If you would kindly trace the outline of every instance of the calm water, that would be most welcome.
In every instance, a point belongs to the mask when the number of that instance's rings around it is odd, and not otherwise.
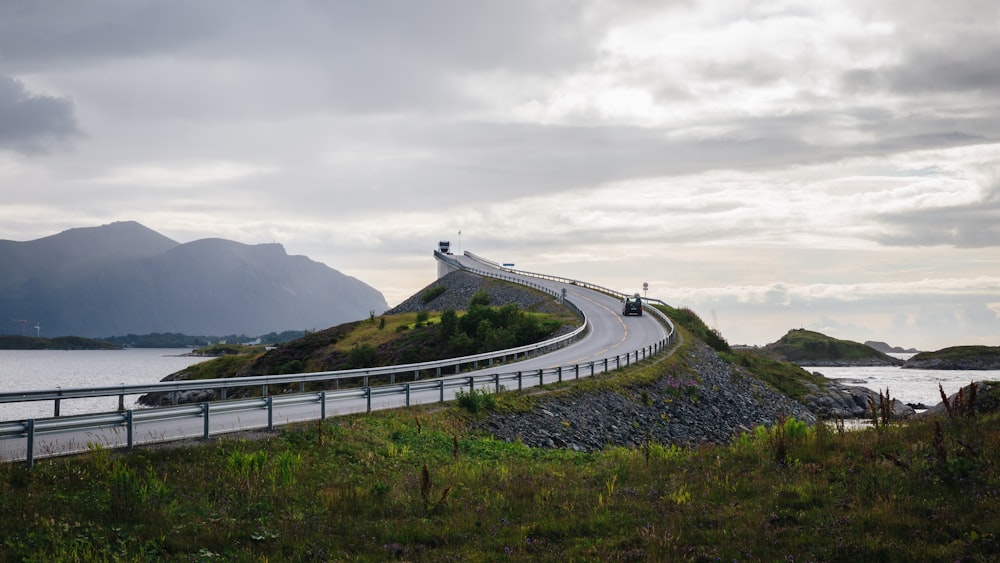
[[[810,372],[818,372],[831,379],[837,379],[844,384],[865,387],[877,392],[888,389],[891,397],[906,403],[922,403],[928,406],[934,406],[940,402],[939,384],[949,396],[972,381],[1000,380],[1000,370],[934,370],[902,369],[898,367],[803,367]],[[889,354],[892,356],[906,360],[914,354]]]
[[[205,361],[207,358],[184,356],[188,349],[128,349],[103,351],[0,350],[0,392],[129,384],[156,383],[166,376],[193,364]],[[47,417],[53,414],[53,402],[47,402],[0,404],[0,421]],[[117,409],[117,397],[63,400],[60,409],[62,415],[79,414],[89,412],[113,411]],[[126,396],[126,408],[135,407],[136,396]]]

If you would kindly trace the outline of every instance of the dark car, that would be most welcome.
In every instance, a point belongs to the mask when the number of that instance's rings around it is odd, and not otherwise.
[[[624,316],[633,315],[642,316],[642,305],[640,296],[636,295],[631,297],[627,297],[623,300],[622,313]]]

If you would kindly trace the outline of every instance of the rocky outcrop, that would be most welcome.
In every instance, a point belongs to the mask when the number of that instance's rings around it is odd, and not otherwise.
[[[760,425],[772,425],[784,417],[793,417],[811,424],[818,419],[805,407],[724,361],[710,348],[699,340],[688,346],[686,359],[694,374],[668,374],[651,384],[633,386],[624,391],[606,390],[583,392],[569,390],[541,396],[532,410],[518,413],[493,413],[472,425],[506,441],[520,441],[532,447],[567,448],[580,451],[593,451],[610,446],[638,446],[647,441],[683,445],[730,442],[734,436]]]
[[[950,416],[967,416],[973,413],[982,414],[1000,411],[1000,382],[992,381],[980,381],[971,383],[948,397],[947,406],[944,401],[918,415],[922,417],[930,417],[949,416],[949,406],[951,409]],[[974,384],[976,391],[971,390]]]
[[[870,404],[872,400],[877,406],[879,402],[879,394],[865,387],[847,385],[835,380],[828,380],[827,387],[821,387],[805,380],[803,384],[810,388],[810,392],[801,399],[811,412],[824,419],[836,419],[867,418],[871,417]],[[897,419],[907,418],[914,415],[916,411],[912,407],[897,400],[892,399],[893,417]]]

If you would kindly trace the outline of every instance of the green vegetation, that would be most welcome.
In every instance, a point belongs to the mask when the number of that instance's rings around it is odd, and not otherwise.
[[[307,331],[284,331],[280,333],[273,332],[254,338],[243,335],[211,336],[196,336],[179,333],[152,333],[144,335],[129,334],[124,336],[107,337],[101,340],[113,343],[121,347],[140,348],[195,348],[208,346],[213,343],[224,342],[240,344],[253,342],[257,340],[265,344],[278,344],[290,341],[305,335]]]
[[[421,303],[425,305],[429,303],[444,293],[448,289],[443,285],[436,285],[427,289],[421,293],[420,298]]]
[[[52,338],[35,337],[15,335],[0,335],[0,349],[19,350],[109,350],[121,348],[113,343],[72,336],[67,336]]]
[[[934,358],[950,360],[972,357],[988,358],[993,359],[1000,358],[1000,347],[975,345],[976,346],[962,346],[948,347],[937,351],[921,352],[915,355],[912,359],[930,359]]]
[[[894,364],[902,364],[902,361],[890,357],[866,345],[852,341],[836,339],[820,333],[803,329],[792,329],[776,342],[769,344],[763,348],[762,353],[774,359],[790,362],[813,362],[834,361],[851,362],[874,361],[883,361]]]
[[[480,290],[470,300],[468,310],[462,314],[451,309],[436,313],[425,311],[375,317],[314,332],[265,352],[263,347],[250,347],[231,345],[217,345],[204,349],[205,355],[220,355],[238,352],[247,357],[246,361],[233,362],[221,357],[181,370],[179,377],[183,379],[196,379],[209,372],[212,377],[234,377],[256,375],[313,372],[423,362],[515,347],[540,341],[549,337],[564,325],[577,322],[576,317],[568,313],[562,315],[524,311],[512,304],[496,307],[490,305],[490,295]]]
[[[675,323],[685,328],[694,336],[703,341],[718,352],[732,352],[728,343],[717,329],[709,328],[698,315],[691,310],[686,308],[680,308],[680,309],[662,305],[655,305],[659,310],[663,312]]]
[[[791,398],[800,401],[812,391],[805,383],[810,383],[819,388],[825,388],[828,382],[824,377],[807,371],[796,365],[767,358],[751,352],[741,350],[731,353],[724,353],[719,355],[729,363],[741,366],[747,369],[758,379],[762,380]]]
[[[850,432],[788,420],[772,428],[756,428],[725,446],[685,449],[652,443],[636,448],[613,448],[594,454],[531,448],[466,431],[466,411],[458,406],[371,414],[297,426],[256,441],[228,439],[177,449],[140,449],[127,455],[98,448],[83,456],[39,461],[33,470],[14,464],[0,465],[0,521],[4,522],[1,560],[409,560],[612,561],[942,560],[987,561],[997,553],[1000,513],[1000,418],[963,416]]]
[[[214,344],[196,349],[191,354],[201,356],[225,356],[236,355],[259,354],[264,352],[266,347],[261,345],[257,346],[249,346],[238,344],[218,344]]]
[[[907,361],[905,367],[915,367],[927,369],[1000,369],[1000,347],[994,346],[973,345],[950,347],[931,352],[922,352],[915,355]]]

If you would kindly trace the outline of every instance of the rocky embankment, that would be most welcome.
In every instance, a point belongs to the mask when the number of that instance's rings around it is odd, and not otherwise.
[[[714,351],[701,341],[694,341],[688,348],[686,361],[698,377],[683,373],[667,375],[651,384],[634,386],[626,391],[601,390],[592,392],[562,391],[541,395],[532,411],[517,413],[494,413],[475,423],[476,427],[506,441],[519,440],[530,446],[567,448],[582,451],[594,451],[609,446],[638,446],[647,441],[684,445],[729,442],[734,436],[760,425],[771,425],[783,417],[793,417],[811,424],[817,419],[807,408],[720,359]]]
[[[556,303],[552,297],[538,291],[531,290],[523,286],[496,280],[461,271],[454,271],[437,280],[387,312],[385,314],[396,314],[426,311],[465,310],[474,294],[481,289],[490,295],[492,306],[515,304],[525,311],[556,312],[562,307]],[[444,289],[435,298],[425,301],[425,296],[434,289],[439,287]]]

